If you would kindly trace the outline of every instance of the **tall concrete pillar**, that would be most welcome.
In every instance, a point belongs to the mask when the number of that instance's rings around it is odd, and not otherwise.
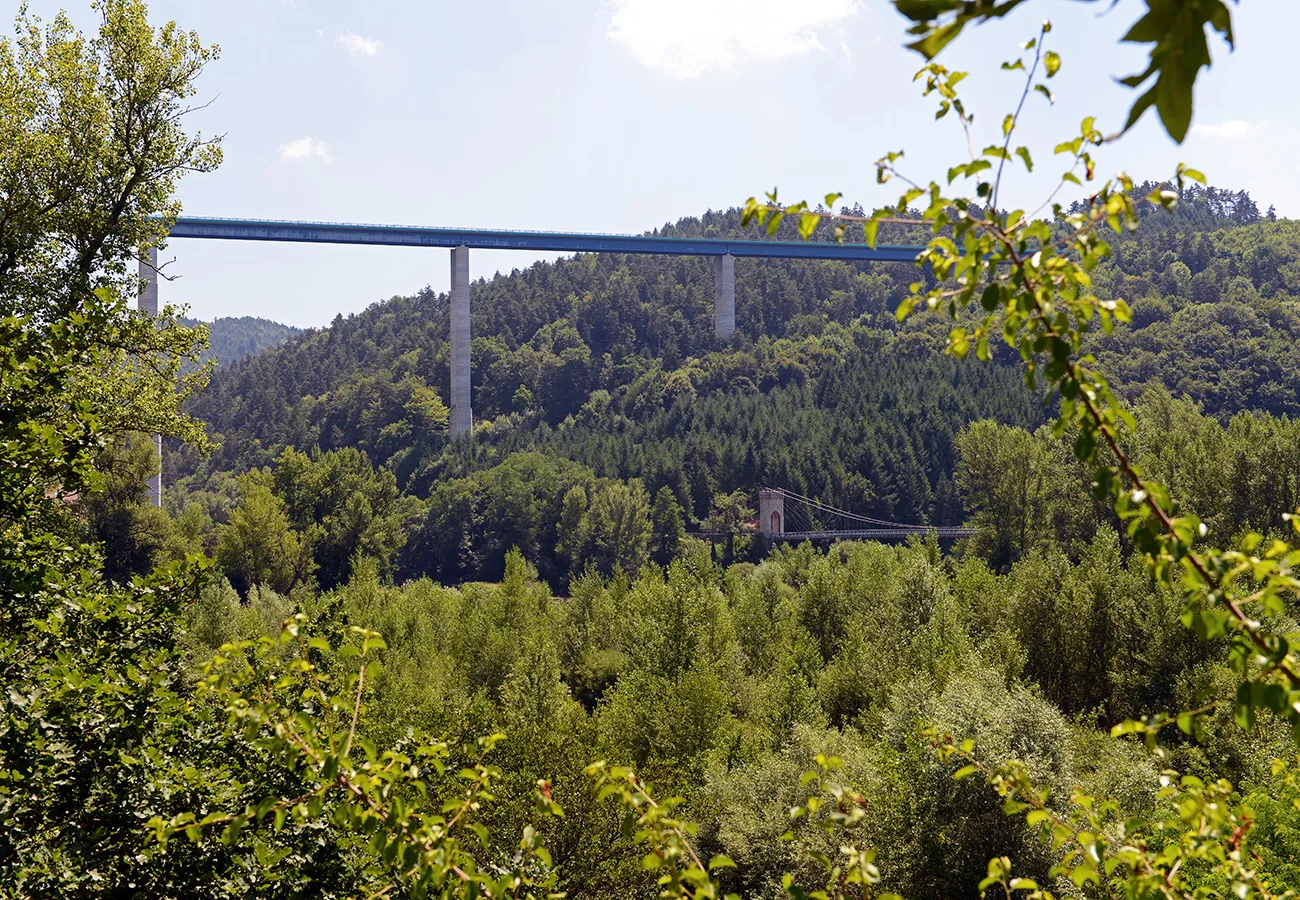
[[[759,508],[759,520],[758,525],[760,533],[769,540],[785,533],[784,495],[780,491],[764,489],[758,492]]]
[[[450,326],[451,377],[450,434],[452,440],[469,435],[473,426],[471,403],[471,372],[470,367],[471,349],[469,263],[469,248],[464,246],[451,249],[451,293]]]
[[[149,248],[142,251],[139,264],[139,276],[144,283],[138,298],[138,308],[139,312],[152,318],[157,316],[159,307],[158,264],[158,248]],[[162,448],[161,435],[153,435],[152,439],[158,458],[158,470],[146,480],[151,505],[158,507],[162,506]]]
[[[730,253],[716,258],[715,265],[715,335],[723,341],[729,341],[735,330],[735,291],[734,258]]]

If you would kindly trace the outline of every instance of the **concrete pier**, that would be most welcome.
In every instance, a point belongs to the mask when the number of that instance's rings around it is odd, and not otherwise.
[[[154,247],[142,251],[139,263],[139,276],[144,283],[138,298],[138,311],[152,318],[157,316],[159,308],[158,265],[158,250]]]
[[[453,440],[470,434],[473,424],[471,402],[471,338],[470,319],[469,248],[462,246],[451,249],[450,338],[451,372],[450,435]]]
[[[149,248],[142,252],[139,264],[139,276],[143,281],[143,286],[138,298],[138,311],[152,318],[157,316],[159,308],[158,257],[157,248]],[[153,435],[152,439],[158,459],[158,470],[148,478],[146,483],[151,504],[156,507],[162,506],[162,446],[161,435]]]
[[[729,253],[716,258],[715,265],[715,335],[723,341],[729,341],[735,330],[735,291],[734,256]]]

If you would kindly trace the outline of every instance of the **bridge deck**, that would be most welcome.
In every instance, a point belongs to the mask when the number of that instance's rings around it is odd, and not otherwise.
[[[940,538],[956,538],[973,536],[976,532],[974,528],[950,526],[928,528],[922,527],[905,527],[836,531],[812,532],[787,532],[774,536],[774,540],[811,540],[856,539],[871,540],[896,539],[913,535],[925,536],[933,532]]]
[[[805,532],[785,532],[771,536],[773,540],[790,541],[817,540],[890,540],[908,537],[914,535],[924,537],[934,532],[939,538],[954,538],[969,537],[978,533],[976,528],[953,526],[923,527],[919,526],[837,531]],[[699,531],[687,533],[692,536],[702,538],[719,538],[737,536],[755,537],[762,533],[755,531],[723,532]]]
[[[244,219],[179,217],[169,235],[178,238],[430,247],[572,252],[607,252],[686,256],[727,256],[757,258],[796,258],[853,261],[913,262],[923,248],[908,246],[880,246],[873,248],[863,244],[839,244],[831,242],[806,242],[677,238],[643,235],[587,234],[581,233],[308,222]]]

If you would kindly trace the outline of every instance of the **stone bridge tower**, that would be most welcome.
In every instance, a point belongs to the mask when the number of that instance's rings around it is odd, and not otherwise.
[[[758,492],[759,518],[758,527],[760,532],[769,542],[775,537],[785,533],[784,493],[780,491],[767,489],[763,489]]]

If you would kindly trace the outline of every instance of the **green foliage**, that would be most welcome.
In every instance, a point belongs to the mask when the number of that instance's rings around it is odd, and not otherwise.
[[[1255,727],[1259,716],[1270,713],[1296,727],[1297,664],[1281,631],[1290,625],[1288,605],[1300,588],[1291,570],[1300,555],[1284,542],[1249,533],[1227,552],[1207,547],[1207,526],[1177,506],[1167,488],[1148,476],[1123,446],[1138,426],[1132,412],[1117,400],[1085,349],[1084,338],[1097,324],[1106,335],[1133,318],[1127,303],[1094,294],[1091,272],[1113,252],[1104,235],[1136,230],[1135,183],[1124,175],[1105,184],[1069,212],[1054,204],[1054,222],[1037,221],[1022,210],[1001,212],[996,204],[1003,172],[987,159],[1008,160],[1020,110],[1004,126],[1005,143],[948,172],[949,186],[960,176],[974,180],[974,197],[947,197],[938,182],[923,188],[912,182],[897,204],[899,211],[928,193],[925,217],[936,233],[917,261],[932,266],[939,284],[917,283],[898,313],[900,320],[919,308],[945,312],[957,322],[949,334],[948,352],[988,360],[997,336],[1020,353],[1030,386],[1043,379],[1062,402],[1053,435],[1073,437],[1075,457],[1093,468],[1094,493],[1111,504],[1158,588],[1182,595],[1182,623],[1201,640],[1223,643],[1239,686],[1232,701],[1235,720],[1245,728]],[[1169,773],[1161,795],[1177,812],[1116,826],[1120,813],[1114,801],[1098,802],[1076,790],[1063,813],[1047,807],[1048,791],[1017,760],[993,771],[973,758],[974,740],[958,742],[936,728],[930,732],[944,760],[959,752],[969,763],[954,774],[960,780],[982,769],[1003,796],[1008,814],[1026,812],[1027,825],[1041,827],[1057,859],[1049,875],[1133,896],[1200,896],[1228,888],[1239,896],[1274,896],[1267,878],[1242,848],[1255,816],[1236,804],[1232,783]],[[1190,118],[1190,99],[1173,97],[1163,73],[1151,93],[1139,101],[1129,124],[1160,94],[1159,109],[1171,133],[1181,139]],[[1082,183],[1074,172],[1081,167],[1089,182],[1096,174],[1090,148],[1104,143],[1091,118],[1083,121],[1080,136],[1056,147],[1074,161],[1062,182]],[[941,93],[940,117],[956,108],[968,135],[971,120],[957,98],[956,85],[966,77],[931,62],[926,93]],[[1054,895],[1033,879],[1013,878],[1009,857],[992,856],[980,891],[999,884],[1009,898],[1016,889],[1041,897]],[[1033,56],[1003,66],[1026,71],[1022,105],[1042,64],[1051,78],[1060,60],[1041,48],[1051,24],[1045,22],[1037,38],[1021,46]],[[1116,724],[1113,735],[1141,733],[1154,749],[1162,728],[1176,720],[1164,713]],[[965,7],[945,30],[930,33],[932,55],[972,17],[1005,13],[1013,3],[996,8]],[[1176,174],[1177,192],[1163,187],[1147,194],[1146,203],[1175,207],[1186,179],[1205,182],[1200,173],[1180,165]],[[1175,717],[1181,731],[1191,735],[1201,718],[1227,700],[1222,697]],[[1226,6],[1188,4],[1183,26],[1192,22],[1193,8],[1228,32]],[[1156,32],[1154,13],[1138,25],[1155,41],[1176,44],[1187,37],[1176,29],[1164,37]],[[899,176],[896,152],[877,163],[880,182]],[[751,199],[746,213],[762,220],[776,213],[774,192],[767,207]],[[915,10],[923,21],[937,18],[956,4]],[[1183,61],[1194,74],[1204,60],[1192,52]],[[1160,68],[1160,42],[1151,73]]]
[[[218,317],[209,323],[183,318],[182,323],[188,327],[204,326],[209,336],[208,347],[199,358],[202,363],[214,359],[218,367],[228,366],[243,359],[276,347],[303,333],[301,329],[257,317],[244,316],[240,317]]]
[[[682,508],[670,488],[665,485],[656,493],[651,514],[652,549],[651,556],[654,562],[659,565],[666,565],[677,557],[685,536]]]
[[[1016,428],[985,421],[973,423],[957,437],[959,459],[955,479],[971,514],[971,523],[981,530],[971,548],[996,565],[1005,566],[1044,546],[1072,547],[1089,540],[1097,527],[1084,471],[1075,464],[1068,447],[1053,438],[1045,427],[1033,435]]]
[[[1244,611],[1247,604],[1274,618],[1285,612],[1285,598],[1300,588],[1290,570],[1295,556],[1283,541],[1274,541],[1261,557],[1251,556],[1264,538],[1256,534],[1244,538],[1240,550],[1225,552],[1192,548],[1208,531],[1196,516],[1181,515],[1165,487],[1145,477],[1120,444],[1137,423],[1082,351],[1084,337],[1097,324],[1105,334],[1133,317],[1125,301],[1101,299],[1093,292],[1091,271],[1112,252],[1103,232],[1133,232],[1139,224],[1132,180],[1125,175],[1103,185],[1084,205],[1069,212],[1054,204],[1057,225],[1026,217],[1024,210],[1000,212],[995,208],[1003,170],[991,182],[981,173],[993,166],[975,164],[949,174],[950,185],[959,174],[975,181],[975,198],[946,198],[942,186],[932,182],[925,217],[936,234],[917,261],[930,264],[942,283],[932,287],[919,282],[897,313],[901,320],[920,307],[943,312],[962,322],[950,331],[948,350],[955,355],[990,359],[990,342],[999,336],[1020,354],[1031,387],[1041,376],[1062,399],[1054,435],[1075,434],[1074,451],[1081,462],[1095,466],[1094,483],[1097,496],[1109,498],[1138,551],[1148,558],[1152,573],[1164,586],[1185,589],[1184,621],[1202,640],[1228,636],[1235,646],[1233,660],[1244,681],[1235,700],[1240,722],[1251,723],[1257,705],[1291,717],[1288,699],[1300,681],[1287,641]],[[1082,123],[1080,136],[1055,148],[1073,161],[1062,181],[1080,183],[1074,172],[1081,167],[1090,182],[1096,167],[1090,149],[1104,142],[1091,117]],[[926,94],[939,91],[949,106],[964,75],[931,63]],[[1025,97],[1044,59],[1041,42],[1051,28],[1046,22],[1037,38],[1022,46],[1033,58],[1006,67],[1026,70]],[[1163,188],[1149,194],[1147,203],[1175,207],[1179,193]],[[897,153],[878,161],[879,181],[897,177]],[[1186,180],[1205,181],[1200,173],[1181,165],[1175,176],[1180,189]],[[913,185],[898,201],[900,211],[928,191]],[[1008,122],[1002,154],[1010,147],[1017,127],[1013,116]],[[750,200],[748,214],[771,210]],[[983,208],[978,203],[991,198],[994,206]],[[998,157],[994,146],[983,155]]]
[[[328,821],[337,829],[342,847],[366,848],[357,886],[364,891],[388,890],[396,884],[411,897],[539,896],[554,882],[548,853],[537,844],[535,829],[526,828],[515,856],[484,865],[474,857],[475,846],[488,847],[488,833],[476,816],[502,771],[485,760],[503,735],[482,738],[478,759],[458,771],[448,771],[449,747],[415,734],[396,749],[383,751],[357,734],[367,681],[379,673],[372,656],[385,646],[377,634],[356,628],[354,641],[336,648],[340,665],[324,670],[311,660],[314,654],[335,655],[329,641],[302,633],[300,616],[289,621],[279,637],[227,644],[205,667],[199,691],[223,703],[232,723],[253,751],[272,765],[285,765],[298,776],[302,791],[291,796],[267,799],[231,814],[156,816],[147,824],[156,842],[163,847],[182,834],[196,843],[212,832],[227,846],[254,828],[278,833],[289,826]],[[538,793],[539,812],[562,816],[560,808]]]
[[[228,523],[219,528],[216,546],[216,559],[236,589],[244,594],[255,586],[264,586],[286,594],[313,574],[312,545],[318,534],[316,528],[302,536],[291,527],[280,500],[273,493],[264,475],[251,473],[241,478],[242,497],[239,505],[231,514]]]
[[[100,32],[88,39],[77,33],[66,15],[60,14],[45,28],[21,9],[14,39],[0,41],[0,79],[7,87],[3,97],[3,203],[7,225],[0,240],[0,306],[6,315],[29,315],[44,323],[56,322],[81,308],[98,288],[133,297],[138,282],[127,265],[143,246],[158,246],[179,207],[173,196],[180,178],[188,171],[208,171],[220,164],[220,142],[186,134],[182,125],[185,102],[196,93],[195,79],[218,52],[171,23],[156,30],[148,25],[144,3],[116,0],[103,6]]]
[[[1291,287],[1284,241],[1231,249],[1243,233],[1275,235],[1243,196],[1179,190],[1115,182],[1046,221],[997,208],[1004,163],[1033,160],[1015,141],[1020,111],[1004,120],[1002,141],[948,175],[974,181],[974,199],[913,187],[893,210],[864,219],[864,240],[931,229],[927,273],[907,291],[880,270],[832,266],[754,267],[744,335],[722,352],[693,329],[708,307],[701,274],[585,257],[491,282],[474,351],[494,418],[474,443],[445,447],[446,409],[435,391],[446,346],[411,347],[401,317],[445,316],[441,299],[398,300],[273,353],[298,383],[281,393],[264,360],[239,365],[198,407],[245,384],[250,398],[223,413],[236,459],[263,465],[236,476],[213,469],[169,499],[176,518],[141,507],[137,473],[152,461],[130,432],[196,433],[179,411],[187,332],[127,315],[114,290],[153,212],[166,213],[175,172],[216,161],[211,148],[169,123],[157,136],[172,163],[141,196],[143,219],[102,220],[103,197],[80,197],[110,248],[89,268],[56,252],[49,221],[29,234],[31,253],[0,286],[27,307],[3,320],[0,615],[0,891],[21,896],[723,897],[948,897],[970,889],[1018,896],[1276,897],[1293,878],[1296,780],[1284,757],[1293,752],[1295,550],[1242,530],[1271,527],[1294,505],[1297,438],[1289,420],[1245,412],[1223,424],[1146,382],[1136,417],[1093,367],[1112,339],[1186,325],[1252,308],[1285,324]],[[855,508],[928,521],[974,520],[978,536],[946,556],[937,543],[781,547],[755,565],[685,537],[687,523],[734,536],[749,529],[751,488],[770,479]],[[141,86],[148,109],[171,114],[209,53],[191,36],[146,27],[142,5],[110,2],[99,39],[77,44],[63,19],[51,30],[52,98],[91,72],[86,47],[106,56],[109,83]],[[747,207],[770,232],[813,236],[826,210],[775,206]],[[1023,97],[1061,68],[1042,31],[1009,70],[1026,72]],[[1225,298],[1205,293],[1221,280],[1201,255],[1204,219],[1239,271]],[[931,64],[925,88],[971,127],[957,89],[964,76]],[[911,8],[945,27],[1012,7],[943,3]],[[1100,136],[1090,120],[1063,149],[1089,181]],[[1118,296],[1155,271],[1175,290],[1131,310]],[[1168,47],[1202,33],[1195,3],[1155,54],[1158,94]],[[1121,237],[1140,213],[1172,206],[1151,245]],[[950,354],[1000,360],[989,370],[937,359],[932,349],[945,314]],[[184,547],[213,549],[227,582],[199,555],[133,578]],[[1062,410],[1054,428],[1039,428],[1042,380]],[[893,325],[879,315],[891,299],[928,315]],[[1008,361],[1019,359],[1034,390],[1011,392]],[[41,60],[40,35],[28,28],[18,57]],[[1140,733],[1155,753],[1105,737]],[[116,114],[116,92],[84,104]],[[736,230],[734,212],[701,227]],[[1178,509],[1159,477],[1189,497]],[[93,165],[120,172],[114,152]],[[1156,98],[1168,126],[1179,111]]]
[[[95,467],[104,476],[99,490],[87,496],[80,504],[86,518],[89,539],[102,545],[103,569],[107,579],[121,584],[129,582],[132,575],[149,573],[164,563],[184,560],[189,546],[165,512],[152,504],[148,495],[148,478],[158,471],[159,460],[152,440],[145,440],[141,434],[111,442],[102,449]]]
[[[85,40],[61,13],[44,29],[21,9],[14,39],[0,40],[0,80],[8,87],[0,101],[0,217],[7,223],[0,238],[0,314],[40,332],[73,327],[88,348],[63,375],[67,401],[85,404],[108,435],[134,430],[178,435],[204,445],[202,428],[179,412],[179,402],[206,382],[206,369],[182,374],[183,364],[202,349],[202,335],[184,327],[169,308],[156,323],[126,314],[123,297],[134,297],[139,284],[132,267],[142,247],[157,246],[179,208],[171,196],[184,173],[209,171],[220,163],[220,142],[184,133],[185,101],[195,93],[194,80],[217,52],[171,24],[155,31],[148,26],[143,3],[115,0],[104,5],[100,33]]]
[[[0,476],[0,592],[0,668],[6,688],[0,727],[0,804],[4,821],[3,882],[6,893],[94,895],[139,875],[172,884],[222,868],[229,860],[160,859],[140,851],[138,810],[182,807],[206,795],[204,786],[188,783],[186,768],[215,759],[219,738],[186,703],[181,659],[174,650],[176,608],[193,591],[199,563],[162,572],[152,581],[127,584],[126,560],[117,571],[120,588],[106,582],[72,505],[86,499],[92,528],[121,535],[132,530],[109,526],[120,485],[95,468],[114,454],[113,437],[143,429],[196,437],[202,429],[178,411],[181,398],[203,378],[177,375],[197,341],[167,313],[158,324],[127,313],[119,294],[135,292],[127,266],[162,226],[150,216],[175,214],[169,198],[183,170],[211,168],[220,157],[215,145],[184,135],[179,118],[195,77],[213,53],[173,26],[150,30],[140,3],[104,3],[100,34],[86,41],[60,15],[45,32],[23,13],[15,41],[0,41],[0,75],[6,87],[0,124],[3,235],[0,239],[0,393],[4,398]],[[128,550],[152,558],[146,538]]]
[[[1087,887],[1124,891],[1127,896],[1198,897],[1230,892],[1237,896],[1293,897],[1285,881],[1271,879],[1264,859],[1249,846],[1255,811],[1241,802],[1232,785],[1225,780],[1209,781],[1171,771],[1161,774],[1158,796],[1163,810],[1149,819],[1127,817],[1114,800],[1099,800],[1075,789],[1061,811],[1048,805],[1048,795],[1018,761],[992,769],[973,756],[974,742],[957,743],[932,732],[942,759],[959,758],[967,763],[953,774],[958,780],[982,772],[1004,800],[1003,807],[1008,816],[1024,815],[1024,821],[1058,857],[1048,875],[1081,890]],[[1032,878],[1015,877],[1011,860],[1004,856],[990,859],[981,891],[998,884],[1008,893],[1022,889],[1034,900],[1059,896]],[[1285,763],[1274,768],[1277,775],[1287,772]],[[1293,777],[1281,782],[1293,791]]]
[[[1151,81],[1151,86],[1133,104],[1124,130],[1131,128],[1146,110],[1154,106],[1167,133],[1180,144],[1189,130],[1193,106],[1193,89],[1201,69],[1211,65],[1207,34],[1217,31],[1232,48],[1233,34],[1230,9],[1224,0],[1190,0],[1180,3],[1147,0],[1147,12],[1127,31],[1122,41],[1152,45],[1149,67],[1143,72],[1120,80],[1124,85],[1135,89]],[[915,23],[908,33],[919,37],[908,46],[930,60],[961,34],[967,24],[1003,17],[1026,0],[893,0],[897,10]],[[1061,66],[1059,56],[1050,52],[1043,63],[1047,78],[1053,77]],[[1050,100],[1051,95],[1044,86],[1042,90]]]
[[[323,587],[332,587],[347,579],[353,558],[359,555],[379,561],[386,574],[390,574],[389,561],[405,541],[404,518],[411,506],[399,504],[395,479],[390,471],[374,469],[363,452],[347,449],[322,453],[315,451],[309,456],[290,449],[285,450],[277,460],[274,476],[275,494],[284,499],[290,521],[304,535],[317,531],[314,549],[318,577]]]

